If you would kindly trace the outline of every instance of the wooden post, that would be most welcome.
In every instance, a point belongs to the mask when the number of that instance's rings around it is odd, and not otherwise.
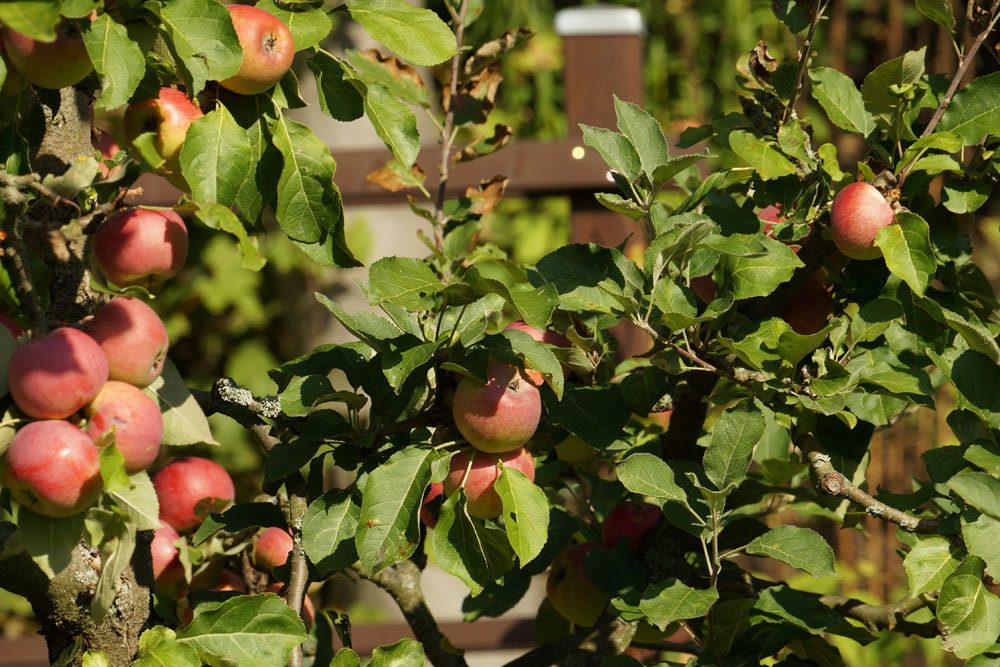
[[[563,38],[565,62],[564,77],[565,103],[570,139],[580,143],[574,149],[574,156],[587,157],[594,151],[582,143],[579,123],[614,129],[618,127],[612,95],[643,106],[644,100],[643,53],[642,35],[645,29],[638,9],[597,5],[564,9],[556,13],[556,30]],[[607,246],[618,246],[629,238],[629,248],[641,249],[645,242],[636,223],[625,216],[608,211],[595,200],[593,190],[571,192],[571,241],[576,242],[592,242]],[[632,326],[618,326],[614,332],[621,345],[620,356],[630,356],[648,349],[649,339]],[[608,174],[606,192],[617,192],[617,188]]]

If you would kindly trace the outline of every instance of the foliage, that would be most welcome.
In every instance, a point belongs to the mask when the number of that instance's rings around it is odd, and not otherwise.
[[[646,246],[641,256],[593,244],[566,245],[523,265],[480,236],[484,218],[496,209],[508,181],[502,176],[469,186],[460,197],[432,196],[415,159],[421,143],[416,114],[428,114],[442,144],[442,180],[455,163],[503,149],[510,129],[490,120],[502,76],[499,61],[531,36],[516,29],[467,49],[484,4],[471,0],[446,4],[452,25],[404,0],[350,0],[341,8],[394,54],[349,51],[342,59],[319,48],[332,26],[330,15],[311,3],[258,3],[286,24],[316,81],[321,110],[337,122],[367,117],[393,157],[371,177],[388,188],[421,192],[412,212],[429,225],[427,258],[382,257],[367,268],[370,311],[350,312],[322,293],[316,299],[355,337],[350,343],[322,345],[269,371],[277,395],[259,398],[226,378],[194,392],[171,364],[147,391],[163,410],[165,446],[217,445],[206,415],[225,414],[249,430],[262,447],[265,497],[227,507],[200,506],[206,518],[194,535],[176,540],[187,596],[180,607],[165,586],[156,592],[154,618],[133,606],[145,631],[129,651],[136,664],[300,664],[308,631],[316,641],[311,664],[361,664],[350,645],[349,622],[320,613],[309,631],[301,617],[308,584],[343,574],[370,579],[395,597],[417,636],[377,649],[370,664],[466,664],[432,619],[419,593],[419,569],[431,561],[469,587],[463,608],[470,618],[504,615],[567,546],[594,541],[582,569],[608,604],[593,628],[575,628],[558,616],[554,598],[539,612],[539,631],[552,642],[525,655],[521,664],[547,664],[573,656],[593,665],[625,651],[641,627],[684,628],[692,643],[655,645],[689,654],[697,665],[842,664],[844,640],[867,646],[883,630],[936,638],[959,659],[996,660],[1000,601],[990,586],[998,571],[994,526],[1000,519],[999,303],[973,256],[967,228],[1000,179],[997,74],[961,83],[927,74],[923,49],[880,64],[858,85],[842,72],[812,62],[811,47],[828,6],[822,2],[775,2],[772,29],[802,45],[798,58],[782,61],[762,42],[738,63],[740,114],[723,114],[682,134],[683,155],[671,149],[655,117],[637,105],[614,98],[617,128],[581,127],[583,141],[603,157],[620,192],[599,195],[600,203],[639,222]],[[228,13],[212,0],[144,3],[12,2],[0,9],[0,22],[32,37],[49,40],[60,19],[84,20],[84,40],[96,72],[78,85],[102,109],[145,100],[163,85],[181,86],[205,113],[188,128],[178,164],[186,193],[174,208],[195,225],[233,237],[242,267],[259,271],[281,253],[259,238],[266,223],[311,262],[328,269],[361,264],[347,240],[335,156],[313,131],[286,114],[303,103],[292,70],[266,93],[241,97],[216,84],[236,73],[243,53]],[[119,178],[98,178],[98,160],[86,155],[63,173],[42,172],[38,153],[55,124],[35,122],[54,93],[30,88],[0,99],[5,282],[16,317],[37,337],[54,321],[72,320],[59,263],[32,242],[33,228],[73,245],[117,210],[139,174],[163,168],[146,134],[113,159]],[[32,511],[4,489],[3,561],[24,553],[48,580],[75,568],[81,542],[98,562],[85,611],[98,626],[127,599],[124,585],[157,522],[157,497],[146,471],[127,475],[114,437],[99,441],[102,496],[87,512],[55,519]],[[456,490],[427,506],[427,491],[447,478],[452,456],[470,448],[451,410],[458,381],[485,382],[493,363],[516,365],[540,390],[543,417],[530,442],[535,476],[501,466],[495,483],[501,516],[479,517],[467,467]],[[762,557],[822,579],[839,573],[833,551],[817,526],[856,527],[860,511],[897,525],[909,595],[880,606],[758,576]],[[917,409],[935,409],[944,391],[958,402],[947,418],[959,444],[930,450],[924,458],[930,479],[907,491],[869,493],[864,482],[871,436]],[[874,184],[894,209],[895,222],[877,233],[877,260],[849,262],[830,242],[831,203],[855,179]],[[634,544],[597,542],[605,518],[621,501],[641,498],[662,508],[662,519]],[[257,527],[288,528],[293,540],[290,562],[267,575],[248,558]],[[818,143],[799,107],[809,103],[866,148],[857,165],[842,164],[832,143]],[[831,302],[816,327],[801,326],[791,303],[811,283]],[[99,665],[110,648],[79,641],[60,652],[64,661]],[[1000,18],[996,3],[968,27],[983,38],[960,50],[966,64]],[[104,294],[146,292],[109,284],[96,273],[80,286],[92,309]],[[223,566],[237,564],[250,591],[208,591]],[[648,350],[622,350],[609,331],[622,323],[647,336]],[[440,65],[445,81],[441,108],[413,66]],[[28,418],[4,397],[3,447]],[[916,8],[949,31],[956,26],[944,3],[926,1]],[[505,327],[515,319],[566,338],[555,344]],[[342,488],[327,488],[323,472],[332,464],[354,475]],[[807,525],[781,524],[785,504]],[[712,156],[721,158],[715,172],[698,173]],[[669,427],[649,417],[671,409]],[[264,589],[272,578],[288,602]],[[5,360],[15,347],[2,329]],[[334,633],[345,648],[332,655]]]

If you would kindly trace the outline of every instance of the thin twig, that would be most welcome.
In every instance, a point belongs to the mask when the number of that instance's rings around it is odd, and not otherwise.
[[[794,87],[788,104],[782,114],[781,124],[783,125],[787,122],[794,111],[794,107],[804,85],[804,78],[808,63],[811,58],[812,41],[827,5],[817,4],[815,13],[812,17],[807,35],[800,50]]]
[[[450,157],[451,150],[455,137],[454,109],[458,90],[458,85],[461,62],[465,20],[468,7],[468,0],[463,0],[459,13],[455,19],[456,26],[455,30],[457,49],[451,63],[451,77],[446,115],[441,135],[442,139],[442,147],[439,168],[439,181],[434,216],[435,220],[434,229],[434,239],[436,248],[440,252],[443,246],[443,229],[445,221],[444,208],[446,197],[446,188],[450,173],[451,162]]]
[[[5,242],[6,247],[3,254],[22,306],[29,316],[32,335],[37,338],[45,335],[47,331],[47,321],[37,291],[25,262],[27,251],[20,234],[20,216],[16,216],[14,220]]]
[[[829,456],[818,451],[812,450],[805,452],[809,462],[817,476],[820,489],[830,495],[847,499],[863,507],[868,515],[893,523],[911,533],[936,533],[940,529],[941,521],[936,519],[920,518],[888,506],[859,488],[833,467]]]

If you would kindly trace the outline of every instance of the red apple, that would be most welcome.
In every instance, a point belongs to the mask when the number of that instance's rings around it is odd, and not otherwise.
[[[692,278],[689,283],[690,288],[701,301],[706,304],[711,303],[716,297],[717,290],[711,275],[705,275]]]
[[[109,378],[141,387],[147,386],[160,376],[166,359],[169,342],[165,327],[154,311],[140,299],[132,297],[116,297],[101,307],[87,324],[87,331],[100,346],[109,360]]]
[[[874,245],[878,230],[895,222],[895,215],[892,208],[879,191],[873,186],[864,182],[855,182],[842,189],[833,200],[831,211],[831,229],[834,242],[843,254],[853,259],[866,260],[878,258],[882,254],[880,249]]]
[[[108,378],[108,362],[99,345],[87,333],[71,328],[60,328],[49,333],[46,337],[23,344],[15,349],[10,359],[8,374],[10,392],[16,404],[26,414],[37,419],[63,419],[78,411],[94,399]]]
[[[51,517],[67,517],[82,512],[95,502],[100,494],[101,482],[99,463],[99,451],[90,437],[76,426],[62,420],[43,420],[29,423],[17,432],[7,449],[0,472],[0,479],[3,485],[19,503],[37,513]]]
[[[8,28],[3,29],[3,38],[8,59],[21,75],[31,83],[42,88],[57,89],[75,85],[93,71],[93,65],[86,50],[78,22],[63,20],[56,27],[56,39],[51,43],[40,42]]]
[[[585,557],[598,545],[592,542],[572,546],[560,553],[554,560],[549,571],[546,586],[548,599],[557,612],[576,625],[588,627],[593,625],[601,615],[610,599],[610,595],[599,588],[587,577],[584,568]]]
[[[456,389],[453,401],[452,410],[456,425],[463,436],[476,448],[484,452],[497,453],[507,452],[523,446],[534,434],[541,417],[541,400],[539,390],[514,366],[503,364],[493,364],[488,368],[487,383],[483,385],[468,377],[463,377]]]
[[[121,149],[109,132],[98,128],[94,128],[96,137],[93,143],[95,149],[100,153],[99,170],[104,180],[112,180],[118,177],[124,170],[123,166],[108,167],[104,161],[106,160],[110,161],[115,159]]]
[[[246,95],[254,95],[268,90],[282,78],[291,66],[295,51],[293,37],[290,31],[280,19],[261,9],[251,6],[234,4],[227,6],[243,52],[243,58],[240,70],[233,76],[218,83],[224,87],[234,92]]]
[[[94,236],[93,245],[94,256],[100,269],[109,280],[119,286],[141,285],[146,286],[158,284],[178,273],[184,264],[188,250],[188,233],[183,220],[178,216],[148,209],[132,208],[117,213],[102,224]]]
[[[153,463],[159,453],[163,428],[163,419],[157,403],[142,391],[130,384],[112,380],[107,382],[94,400],[86,409],[90,420],[86,431],[96,442],[104,435],[114,431],[116,447],[123,456],[126,473],[132,474],[145,469]]]
[[[227,472],[218,463],[199,457],[181,457],[169,463],[154,476],[153,482],[160,506],[159,519],[182,534],[195,529],[206,515],[233,501],[235,497],[234,485]]]
[[[430,528],[434,528],[436,524],[437,518],[428,510],[426,506],[435,499],[442,495],[443,491],[443,484],[439,482],[432,482],[424,499],[420,512],[421,520]]]
[[[258,534],[253,550],[253,561],[256,568],[265,572],[271,572],[275,567],[279,567],[287,562],[293,547],[293,539],[287,530],[275,527],[268,527]]]
[[[801,335],[811,335],[819,332],[825,327],[833,310],[834,301],[820,272],[809,277],[787,304],[782,317],[792,328],[795,332]]]
[[[31,85],[10,63],[8,58],[6,57],[2,30],[0,30],[0,57],[6,70],[6,76],[2,85],[0,85],[0,97],[12,97],[18,95]]]
[[[158,589],[176,589],[177,585],[183,581],[183,568],[178,555],[179,551],[174,544],[181,536],[169,525],[163,524],[155,530],[151,545],[152,565],[154,578]]]
[[[649,503],[623,502],[614,507],[607,515],[602,526],[602,541],[604,545],[610,548],[615,546],[618,542],[623,540],[627,541],[633,551],[639,548],[646,533],[656,525],[662,516],[662,510],[658,507]]]
[[[179,156],[188,128],[193,121],[203,115],[201,110],[182,92],[173,88],[163,87],[156,98],[149,99],[130,105],[126,110],[123,117],[124,136],[128,144],[134,147],[135,140],[142,134],[150,132],[154,133],[153,147],[165,163],[157,167],[156,172],[168,177],[170,181],[182,189],[186,186],[180,173]]]
[[[0,313],[0,324],[7,328],[15,340],[25,333],[19,322],[9,315],[4,313]]]
[[[530,453],[523,447],[516,450],[497,455],[476,451],[469,469],[469,458],[467,452],[457,452],[451,459],[450,471],[443,484],[444,493],[450,497],[465,481],[464,487],[468,498],[468,510],[470,515],[481,518],[490,519],[499,517],[502,512],[502,501],[495,488],[495,483],[501,472],[500,466],[508,467],[519,470],[530,480],[534,480],[534,462]],[[466,478],[466,469],[470,472]]]
[[[308,594],[305,594],[303,598],[302,613],[302,618],[308,632],[312,628],[315,616],[315,608]],[[287,595],[283,592],[285,588],[284,584],[275,581],[266,587],[265,591],[281,595],[287,601]]]

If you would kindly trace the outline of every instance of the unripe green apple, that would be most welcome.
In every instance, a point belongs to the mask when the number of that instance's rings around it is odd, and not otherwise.
[[[165,326],[155,312],[140,299],[133,297],[116,297],[100,308],[86,325],[87,331],[100,346],[108,359],[109,379],[125,382],[141,388],[147,386],[161,375],[169,346],[168,335]]]
[[[572,546],[560,553],[554,560],[550,568],[546,584],[546,590],[549,601],[560,614],[576,625],[588,627],[593,625],[607,606],[610,595],[596,586],[585,574],[584,563],[587,556],[598,544],[590,542]]]
[[[51,517],[65,517],[80,513],[93,504],[100,494],[101,484],[98,449],[91,438],[79,428],[63,420],[43,420],[29,423],[17,432],[6,451],[0,470],[0,482],[18,502],[36,513]]]
[[[456,426],[464,437],[475,447],[483,452],[502,453],[517,449],[527,443],[537,428],[541,415],[541,400],[538,388],[514,366],[503,364],[494,364],[489,367],[486,385],[464,376],[455,391],[452,407],[452,411]]]
[[[199,457],[182,457],[170,462],[152,478],[159,504],[159,519],[182,534],[195,529],[207,514],[232,502],[235,497],[234,484],[225,469],[215,462]]]
[[[227,6],[243,52],[243,57],[240,69],[235,75],[218,83],[224,87],[239,94],[252,95],[264,92],[276,84],[290,68],[295,52],[295,47],[292,34],[282,21],[270,13],[253,6],[233,4]]]
[[[102,272],[112,282],[121,287],[137,285],[146,286],[158,284],[178,273],[186,260],[189,245],[187,229],[182,219],[174,211],[131,208],[119,212],[104,222],[93,237],[94,258]]]
[[[87,433],[95,442],[114,430],[115,445],[123,457],[126,472],[132,474],[144,470],[155,461],[160,449],[163,426],[163,419],[157,403],[142,391],[131,384],[111,380],[106,383],[92,403],[87,408],[88,418]]]
[[[457,452],[451,459],[449,474],[445,479],[443,485],[444,494],[450,496],[461,486],[464,478],[464,486],[468,499],[467,507],[470,515],[485,519],[494,519],[502,514],[502,501],[494,486],[501,472],[501,466],[519,470],[530,480],[534,480],[534,462],[530,453],[524,447],[519,449],[497,455],[474,450],[475,454],[470,469],[468,452]]]
[[[275,527],[268,527],[259,533],[256,539],[253,550],[253,561],[256,568],[265,572],[271,572],[275,567],[279,567],[287,562],[294,545],[292,537],[287,530]]]
[[[35,40],[19,33],[8,27],[3,30],[3,40],[8,60],[26,80],[37,86],[50,89],[58,89],[74,85],[82,80],[93,71],[93,66],[83,41],[79,23],[71,20],[63,20],[56,27],[56,39],[48,43]]]
[[[124,138],[134,149],[136,140],[141,134],[154,133],[153,147],[164,162],[156,168],[155,172],[167,177],[170,181],[182,189],[186,187],[180,172],[179,155],[185,141],[187,130],[192,122],[203,115],[201,110],[182,92],[174,88],[162,87],[156,97],[132,104],[126,110],[123,117]]]
[[[103,351],[94,339],[85,333],[74,328],[58,328],[41,339],[28,342],[16,348],[11,356],[8,369],[8,381],[11,394],[16,404],[25,414],[38,419],[63,419],[78,411],[93,400],[108,379],[108,362]]]
[[[896,218],[893,209],[878,190],[873,186],[864,182],[855,182],[842,189],[834,198],[831,209],[831,228],[833,241],[841,252],[852,259],[865,260],[875,259],[882,255],[881,249],[874,245],[875,239],[879,230],[894,223]]]

